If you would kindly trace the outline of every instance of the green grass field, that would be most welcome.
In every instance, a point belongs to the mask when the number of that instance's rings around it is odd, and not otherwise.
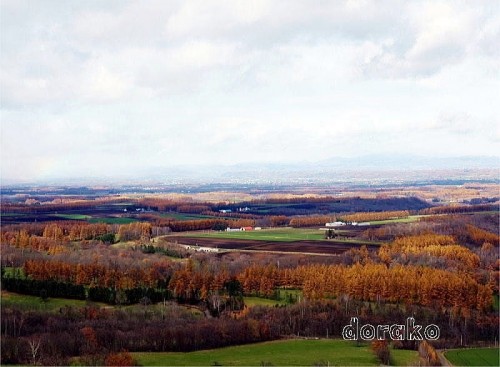
[[[303,296],[303,294],[302,290],[298,289],[293,289],[279,288],[278,290],[279,298],[283,300],[285,300],[290,297],[295,300],[301,299]]]
[[[445,357],[455,366],[499,366],[499,348],[474,348],[472,349],[451,350],[445,353]]]
[[[93,217],[89,219],[88,220],[89,223],[100,223],[100,222],[108,224],[127,224],[138,221],[136,220],[138,219],[123,217]]]
[[[24,269],[21,267],[3,267],[5,274],[4,272],[5,277],[17,277],[22,279],[26,278],[25,277]]]
[[[70,299],[54,298],[48,298],[47,301],[43,302],[40,297],[18,294],[5,291],[1,291],[1,307],[15,307],[24,310],[34,310],[51,312],[58,311],[61,307],[70,306],[78,308],[88,305],[87,301]],[[96,305],[104,306],[104,304],[98,304]]]
[[[414,222],[419,221],[421,216],[423,215],[412,215],[414,216],[409,216],[406,218],[398,218],[385,220],[373,221],[369,221],[370,225],[378,225],[394,223],[410,223]]]
[[[161,316],[163,313],[180,312],[186,313],[190,315],[194,318],[205,318],[204,313],[199,309],[193,306],[179,304],[173,301],[168,301],[165,306],[162,303],[150,304],[146,306],[140,304],[136,304],[120,306],[113,306],[105,305],[109,309],[120,309],[124,311],[130,312],[131,314],[138,313],[145,314]]]
[[[287,366],[309,366],[317,364],[329,365],[360,366],[374,366],[379,364],[368,345],[357,346],[355,343],[342,340],[325,339],[313,340],[284,340],[260,343],[185,353],[132,353],[140,364],[146,366],[208,366],[212,365],[237,366],[258,366],[262,365]],[[394,362],[398,365],[405,365],[418,359],[416,351],[407,351],[399,350],[395,355]]]
[[[499,311],[500,306],[499,303],[500,303],[499,300],[499,295],[497,294],[498,295],[493,295],[493,308],[495,311]]]
[[[203,237],[227,239],[234,239],[255,240],[268,241],[291,242],[303,240],[325,240],[323,231],[316,229],[306,229],[284,228],[278,229],[270,229],[262,230],[226,232],[194,233],[189,234],[190,237]]]
[[[184,233],[183,235],[187,237],[198,238],[209,238],[232,239],[246,240],[269,241],[281,242],[312,241],[323,241],[327,242],[332,241],[338,242],[353,243],[379,244],[379,242],[368,241],[351,238],[336,238],[332,240],[326,239],[324,237],[324,230],[304,228],[279,228],[275,229],[271,229],[246,231],[236,231],[232,232],[220,231],[222,232],[215,231],[202,233],[198,232],[194,232]]]
[[[248,307],[257,306],[268,306],[272,307],[276,305],[285,305],[286,303],[285,301],[281,300],[275,300],[259,297],[244,297],[244,302]]]
[[[1,307],[11,307],[25,311],[41,311],[49,313],[58,312],[63,307],[68,306],[76,308],[80,308],[91,305],[99,308],[104,307],[107,309],[120,309],[132,313],[147,313],[151,315],[161,315],[166,312],[167,314],[179,310],[182,312],[191,314],[194,318],[204,318],[203,312],[196,308],[188,305],[179,305],[174,302],[168,302],[165,308],[162,303],[145,306],[137,304],[122,306],[112,306],[98,302],[89,302],[82,300],[78,300],[49,297],[44,303],[39,296],[24,295],[5,291],[1,291]]]
[[[188,220],[205,219],[209,218],[211,219],[216,218],[220,218],[207,215],[191,214],[186,214],[174,212],[170,212],[168,213],[162,213],[161,216],[167,218],[171,218],[180,221]]]
[[[391,365],[398,366],[417,366],[419,363],[419,357],[417,351],[397,349],[391,349]]]
[[[51,214],[51,216],[64,219],[73,220],[86,220],[91,218],[91,216],[90,215],[76,214]]]
[[[132,353],[139,363],[146,366],[174,365],[179,366],[207,366],[211,365],[256,366],[265,364],[293,366],[309,366],[321,361],[334,365],[378,365],[377,360],[367,346],[356,347],[354,343],[338,340],[285,340],[230,347],[186,353]]]
[[[294,303],[302,298],[302,290],[296,289],[287,289],[279,288],[278,291],[278,299],[272,299],[254,296],[250,296],[244,297],[244,301],[246,305],[250,307],[255,306],[267,306],[284,305]]]

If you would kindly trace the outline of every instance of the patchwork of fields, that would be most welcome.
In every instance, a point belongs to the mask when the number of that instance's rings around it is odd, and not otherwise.
[[[349,237],[346,235],[352,236],[357,233],[352,230],[339,232],[347,237],[329,239],[324,239],[324,231],[316,229],[279,228],[281,229],[270,229],[254,231],[216,232],[217,231],[204,232],[192,232],[180,235],[171,235],[165,237],[170,241],[193,246],[199,246],[231,250],[250,251],[272,251],[292,253],[335,254],[340,254],[352,248],[358,248],[364,245],[369,249],[376,250],[380,244],[379,242],[361,240],[357,238]]]
[[[376,366],[384,363],[403,366],[421,364],[416,351],[393,349],[393,344],[359,343],[342,340],[341,330],[355,314],[373,326],[406,318],[410,313],[439,326],[441,331],[440,345],[457,346],[461,336],[466,334],[469,345],[492,345],[497,339],[498,290],[489,283],[498,263],[498,211],[493,211],[498,200],[476,205],[459,200],[460,205],[431,207],[430,200],[386,197],[376,190],[371,198],[293,197],[269,198],[239,203],[228,201],[199,202],[188,198],[173,200],[163,196],[114,198],[79,200],[52,196],[46,200],[13,196],[2,214],[2,350],[0,365],[23,365],[123,365],[112,360],[125,357],[131,366],[134,357],[138,365],[231,365],[235,366],[306,365]],[[452,349],[445,354],[453,365],[499,365],[498,349]],[[43,338],[40,356],[29,356],[41,334]],[[453,311],[458,304],[461,312],[458,316]],[[50,346],[52,355],[45,352]]]

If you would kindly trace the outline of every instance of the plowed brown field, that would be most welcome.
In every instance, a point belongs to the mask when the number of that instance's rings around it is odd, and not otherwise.
[[[352,248],[359,248],[364,245],[363,243],[347,242],[331,240],[329,241],[306,241],[308,240],[289,242],[251,240],[226,239],[214,238],[201,238],[178,236],[168,236],[169,241],[187,245],[195,245],[213,248],[258,251],[275,251],[301,253],[336,254],[340,254]],[[366,245],[369,250],[374,250],[379,247],[376,245]]]

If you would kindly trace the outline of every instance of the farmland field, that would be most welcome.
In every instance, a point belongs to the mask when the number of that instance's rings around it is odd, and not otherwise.
[[[211,238],[230,239],[256,241],[288,242],[305,241],[343,242],[348,243],[357,243],[376,244],[376,242],[356,239],[351,237],[360,231],[347,230],[335,230],[339,235],[339,237],[333,240],[325,239],[325,230],[321,229],[297,228],[287,228],[267,229],[262,230],[240,231],[229,232],[225,231],[195,232],[187,233],[183,236],[197,238]]]
[[[354,343],[341,340],[322,339],[318,340],[287,340],[268,342],[185,353],[132,353],[141,365],[156,366],[167,365],[190,366],[224,365],[243,366],[277,365],[298,366],[307,366],[321,364],[337,365],[374,366],[379,364],[368,345],[358,346]],[[416,351],[407,351],[399,350],[395,355],[394,362],[398,365],[406,365],[406,362],[417,359]]]
[[[375,221],[369,221],[370,225],[380,225],[394,223],[410,223],[418,221],[422,217],[424,217],[424,215],[415,215],[413,216],[409,216],[405,218],[399,218],[383,220]]]
[[[169,241],[187,245],[202,246],[223,249],[242,251],[256,251],[296,253],[307,254],[340,254],[352,248],[359,248],[364,245],[370,250],[375,250],[380,246],[376,243],[368,244],[365,242],[358,242],[354,240],[344,241],[331,240],[325,241],[293,241],[295,242],[252,240],[208,238],[199,237],[166,236]]]
[[[91,216],[90,215],[78,214],[52,214],[52,216],[63,219],[74,220],[86,220],[91,218]]]
[[[189,220],[206,219],[217,218],[212,216],[207,215],[195,214],[188,214],[173,212],[166,212],[168,213],[163,213],[162,212],[161,217],[168,218],[172,218],[172,219],[181,221],[182,220]]]
[[[472,349],[451,350],[445,353],[446,358],[454,365],[459,366],[499,366],[499,348],[474,348]]]
[[[343,205],[345,213],[360,214],[359,198],[332,199],[281,197],[263,199],[261,191],[255,191],[256,201],[247,203],[199,202],[189,198],[177,201],[162,195],[151,197],[136,195],[84,201],[53,195],[30,198],[14,196],[2,208],[8,214],[2,217],[2,325],[2,344],[1,365],[132,365],[134,356],[141,365],[381,365],[370,343],[347,342],[342,339],[342,327],[355,315],[362,315],[364,323],[378,324],[402,320],[410,312],[424,316],[424,321],[440,326],[448,347],[459,348],[460,335],[467,335],[468,345],[493,345],[497,332],[498,294],[491,292],[487,276],[498,262],[498,216],[470,214],[475,207],[467,204],[412,212],[413,216],[405,218],[379,213],[364,218],[388,218],[359,225],[319,228],[334,220],[327,213],[329,203]],[[492,351],[450,350],[450,361],[457,357],[460,365],[498,365]],[[388,364],[406,366],[422,362],[415,351],[391,349]],[[475,310],[471,322],[461,323],[448,310],[455,305],[458,294],[464,307]],[[443,248],[440,253],[413,251],[414,243]],[[42,335],[43,353],[34,357],[28,352]],[[397,238],[401,242],[385,254],[376,250]],[[375,206],[390,204],[392,199],[385,200],[374,199]],[[270,213],[261,216],[251,212],[257,207]],[[476,208],[491,211],[494,204],[485,204]],[[249,226],[262,226],[260,230],[239,231]],[[216,231],[228,227],[239,229],[234,231]],[[124,199],[133,205],[121,205]],[[426,282],[414,282],[419,276]],[[446,328],[452,323],[461,327]]]
[[[88,220],[89,223],[100,223],[100,222],[108,224],[127,224],[138,221],[137,220],[137,219],[125,217],[94,217]]]
[[[220,232],[202,233],[191,235],[189,236],[196,237],[218,238],[227,239],[242,239],[253,240],[268,241],[291,242],[303,240],[325,240],[323,231],[316,229],[300,229],[287,228],[283,229],[256,230],[248,231],[240,231],[228,232],[224,231]]]
[[[214,231],[208,232],[193,232],[166,236],[167,240],[189,245],[195,245],[225,249],[249,251],[271,251],[305,253],[332,254],[338,254],[343,252],[352,248],[358,248],[363,245],[373,250],[378,248],[379,243],[353,238],[345,238],[325,239],[323,230],[315,229],[281,228],[279,229],[271,229],[252,231],[218,232]],[[347,233],[345,230],[340,233]]]

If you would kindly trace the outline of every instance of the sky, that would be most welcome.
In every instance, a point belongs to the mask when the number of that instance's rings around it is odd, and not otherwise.
[[[147,168],[166,169],[188,165],[228,165],[250,163],[316,162],[336,157],[406,154],[430,157],[497,156],[500,148],[500,1],[291,1],[203,1],[36,1],[2,0],[0,17],[1,167],[2,180],[32,181],[59,178],[131,175]]]

